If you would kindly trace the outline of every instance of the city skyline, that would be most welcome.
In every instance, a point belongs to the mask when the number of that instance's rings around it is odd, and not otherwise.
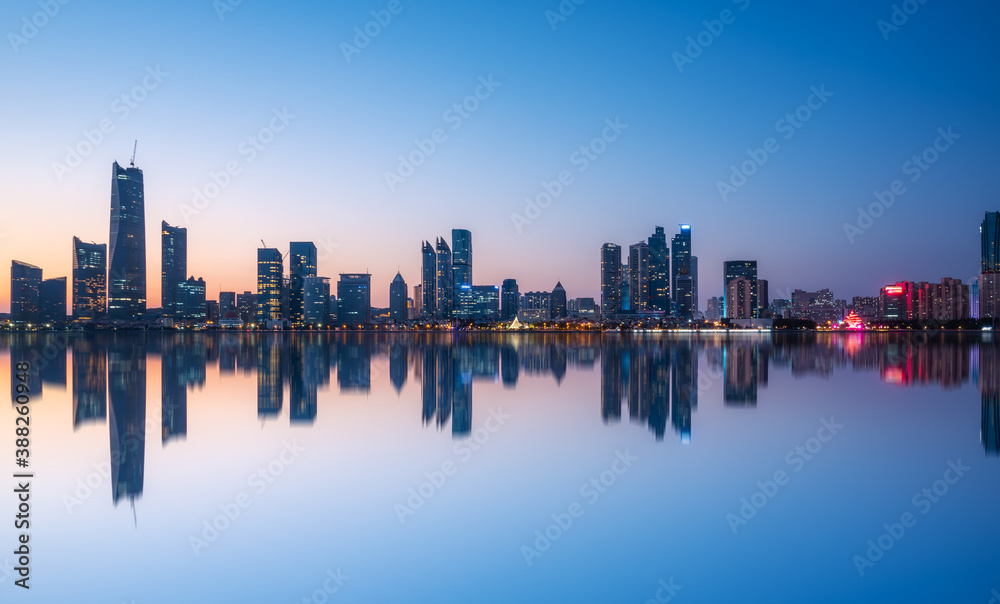
[[[758,3],[582,5],[564,20],[547,18],[548,8],[525,2],[506,3],[484,21],[469,6],[449,3],[404,11],[357,55],[342,52],[380,6],[310,5],[294,14],[277,7],[241,5],[220,16],[203,2],[61,11],[37,35],[13,44],[3,60],[11,76],[38,94],[10,96],[4,103],[16,120],[8,134],[20,144],[4,153],[7,214],[0,242],[0,266],[16,259],[45,267],[49,274],[70,275],[70,238],[106,243],[106,219],[93,209],[106,200],[106,165],[127,162],[139,138],[137,162],[146,170],[146,241],[156,241],[155,219],[190,229],[190,258],[208,258],[214,249],[247,250],[190,270],[206,280],[210,295],[245,289],[254,279],[252,252],[258,241],[316,241],[320,274],[368,270],[375,284],[389,284],[398,269],[409,284],[419,282],[410,233],[442,233],[461,227],[477,234],[476,282],[496,284],[515,273],[525,291],[543,289],[560,280],[572,296],[599,297],[593,250],[608,241],[633,242],[647,236],[647,225],[689,223],[698,230],[702,301],[718,294],[713,273],[728,258],[757,258],[774,291],[831,287],[841,298],[867,294],[899,278],[922,280],[976,275],[976,249],[966,236],[983,209],[996,207],[989,166],[996,153],[1000,121],[987,100],[997,91],[998,43],[985,28],[1000,14],[996,6],[924,6],[897,31],[879,28],[892,7],[860,3],[800,7],[794,15]],[[134,41],[129,53],[91,38],[98,25],[112,22],[137,31],[154,21],[194,42],[185,48],[164,44],[162,34]],[[781,147],[742,184],[733,173],[771,138]],[[0,18],[20,37],[21,18],[38,10],[37,4],[17,1],[0,8]],[[725,8],[736,17],[708,47],[697,39]],[[570,159],[591,141],[605,152],[576,165]],[[562,188],[556,199],[536,215],[527,202]],[[416,143],[431,140],[435,150],[418,166],[400,166],[423,152]],[[379,252],[361,262],[347,252],[380,241]],[[594,45],[609,29],[635,44]],[[286,33],[281,48],[258,48],[252,41]],[[0,277],[0,312],[9,311],[9,283]],[[556,252],[567,261],[554,268],[533,261]],[[820,276],[812,269],[832,254],[840,261]],[[933,235],[938,247],[908,245],[909,238]],[[305,68],[301,56],[327,57],[320,68]],[[160,280],[149,278],[147,297],[160,300]],[[387,306],[387,288],[375,287],[373,303]],[[518,229],[510,218],[517,213],[531,221]],[[157,260],[149,257],[146,275],[156,275]],[[963,31],[941,44],[940,31]],[[738,189],[722,199],[719,183]],[[562,170],[570,170],[571,184],[559,184]],[[385,174],[404,175],[390,189]],[[913,251],[904,258],[895,252],[906,244]],[[523,42],[509,53],[511,35]]]

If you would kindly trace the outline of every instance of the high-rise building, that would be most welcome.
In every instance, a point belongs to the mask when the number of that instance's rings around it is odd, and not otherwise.
[[[162,242],[161,257],[161,274],[162,278],[161,297],[161,311],[164,316],[172,317],[176,315],[177,286],[187,278],[187,229],[182,227],[172,227],[165,221],[161,221],[161,238]]]
[[[220,316],[224,316],[228,311],[237,311],[237,297],[236,292],[228,292],[222,291],[219,295]]]
[[[29,324],[39,322],[41,315],[41,297],[42,269],[36,266],[15,260],[13,260],[11,266],[11,322]]]
[[[723,318],[722,312],[723,308],[723,300],[717,297],[710,297],[707,302],[705,315],[705,319],[712,322],[717,321],[721,318]]]
[[[754,282],[748,279],[742,277],[738,277],[731,280],[727,283],[725,297],[725,310],[727,319],[750,319],[756,317],[757,309],[754,293]]]
[[[975,319],[980,319],[980,308],[979,279],[977,276],[970,285],[970,318]]]
[[[520,302],[520,297],[518,285],[516,279],[505,279],[502,284],[501,295],[501,318],[506,321],[511,321],[516,317],[519,310]]]
[[[650,277],[649,248],[647,242],[640,242],[630,246],[628,270],[631,296],[631,309],[635,312],[642,312],[650,310]]]
[[[84,243],[79,238],[73,237],[73,288],[72,299],[74,320],[87,321],[103,318],[106,313],[107,301],[106,273],[107,269],[107,248],[105,244]]]
[[[602,317],[609,319],[614,317],[621,309],[621,246],[606,242],[601,249],[601,303]]]
[[[397,274],[390,285],[389,292],[389,299],[390,319],[397,324],[405,324],[408,318],[407,305],[407,284],[399,272]]]
[[[264,323],[269,320],[277,320],[282,318],[281,309],[281,301],[283,286],[283,261],[281,252],[277,249],[271,248],[258,248],[257,253],[257,322]]]
[[[454,289],[452,263],[452,252],[446,241],[439,237],[436,243],[436,305],[436,316],[440,319],[450,319],[452,315],[454,298]]]
[[[880,291],[880,318],[888,320],[913,320],[917,318],[917,304],[916,283],[906,281],[883,287]]]
[[[424,318],[423,295],[423,285],[415,285],[413,288],[413,319]]]
[[[66,308],[66,295],[67,285],[65,276],[60,278],[46,279],[41,282],[40,293],[40,318],[42,323],[47,324],[52,324],[65,322],[67,317]]]
[[[693,285],[693,280],[686,266],[682,266],[679,273],[674,281],[674,296],[676,313],[679,318],[688,320],[693,319],[696,310],[694,306]]]
[[[207,320],[206,296],[206,285],[204,280],[190,277],[178,284],[176,289],[175,316],[180,319],[198,322],[203,322]]]
[[[370,290],[371,276],[367,274],[341,274],[337,286],[338,308],[338,323],[350,326],[362,326],[371,322],[371,303]]]
[[[687,269],[689,275],[691,275],[693,290],[695,283],[695,277],[696,273],[693,269],[692,264],[692,236],[691,225],[682,223],[679,227],[679,232],[671,239],[671,258],[672,262],[671,271],[671,287],[674,292],[673,301],[676,307],[678,300],[678,296],[676,292],[676,281],[682,267]],[[697,310],[696,304],[693,309]],[[694,304],[698,301],[693,300]]]
[[[1000,272],[992,272],[990,273],[983,273],[979,278],[979,312],[980,318],[986,318],[993,319],[1000,318]]]
[[[727,318],[758,318],[758,286],[757,261],[739,260],[724,262],[724,304],[723,315]],[[749,306],[751,314],[745,317],[740,317],[737,311],[730,312],[728,306],[729,298],[729,285],[732,280],[741,278],[745,279],[750,283]]]
[[[110,235],[108,291],[108,316],[113,319],[133,320],[146,311],[146,261],[144,195],[143,172],[132,164],[129,168],[123,168],[114,161],[112,177]]]
[[[289,288],[288,292],[289,302],[289,318],[293,324],[301,325],[305,322],[304,311],[304,286],[306,277],[317,277],[317,248],[313,242],[291,242],[289,252]]]
[[[550,319],[552,306],[550,292],[526,292],[521,302],[518,317],[522,322],[546,321]]]
[[[257,314],[256,310],[257,304],[257,295],[249,290],[241,294],[237,294],[236,301],[237,312],[244,325],[250,325],[257,320]]]
[[[758,310],[759,308],[758,316],[763,317],[765,313],[768,309],[770,304],[768,282],[768,280],[758,279]]]
[[[982,264],[982,272],[1000,272],[1000,212],[986,212],[981,228]]]
[[[863,319],[876,319],[879,315],[879,297],[863,297],[857,296],[852,299],[852,309],[857,315]]]
[[[551,293],[551,306],[550,317],[553,319],[559,319],[566,318],[568,313],[567,308],[567,296],[566,291],[559,281]]]
[[[422,314],[423,317],[431,318],[435,316],[437,307],[436,300],[437,281],[436,277],[437,273],[437,257],[434,248],[428,241],[424,241],[422,245],[422,271],[421,292],[422,304],[421,302]]]
[[[690,258],[690,263],[689,272],[692,280],[691,305],[694,313],[698,312],[700,308],[698,270],[698,257],[692,255]]]
[[[472,286],[472,235],[470,231],[462,229],[452,229],[452,285],[457,296],[457,291],[462,285]],[[457,298],[452,302],[457,305]]]
[[[303,298],[303,323],[319,327],[328,325],[330,318],[330,279],[326,277],[312,276],[306,276],[303,280],[302,294]]]
[[[671,295],[672,287],[670,265],[670,253],[666,240],[664,228],[657,226],[653,234],[648,238],[647,243],[649,251],[649,304],[650,310],[668,313],[671,311]]]

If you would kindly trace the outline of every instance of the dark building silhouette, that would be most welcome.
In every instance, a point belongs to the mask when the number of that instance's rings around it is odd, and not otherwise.
[[[437,308],[436,298],[437,284],[437,257],[434,248],[428,241],[424,241],[422,245],[422,276],[421,285],[422,307],[422,313],[425,318],[432,318],[436,316]]]
[[[436,283],[436,318],[446,320],[452,317],[454,297],[454,289],[452,261],[452,252],[444,238],[438,238],[436,245],[436,271],[435,275]]]
[[[555,320],[567,317],[567,296],[566,291],[559,281],[551,293],[550,302],[550,317]]]
[[[621,246],[607,242],[601,249],[601,310],[603,318],[611,318],[622,310],[622,299],[621,294],[622,280]]]
[[[505,279],[502,284],[501,295],[501,316],[504,321],[512,321],[517,315],[520,309],[520,295],[518,285],[516,279]]]
[[[993,273],[1000,272],[1000,212],[986,212],[981,227],[982,269],[982,273]]]
[[[41,299],[42,269],[36,266],[15,260],[13,260],[11,266],[11,322],[16,323],[30,324],[39,322],[41,315]]]
[[[665,232],[663,227],[656,226],[653,234],[646,240],[649,252],[649,310],[668,313],[671,309],[671,302],[670,295],[676,285],[672,284],[670,278],[670,257]]]
[[[349,326],[362,326],[371,322],[371,276],[367,274],[341,274],[337,286],[338,308],[338,323]]]
[[[108,294],[108,316],[113,319],[132,320],[145,313],[147,304],[144,193],[143,172],[132,164],[129,168],[123,168],[114,161],[112,175]]]
[[[164,316],[173,317],[180,314],[177,304],[178,287],[187,277],[187,229],[182,227],[174,227],[162,220],[161,225],[161,311]]]
[[[397,274],[390,285],[389,292],[389,301],[390,319],[397,324],[406,324],[408,317],[408,310],[407,305],[408,293],[407,284],[399,272]]]
[[[67,282],[66,277],[52,278],[41,281],[40,294],[40,318],[42,324],[51,324],[64,323],[67,319],[67,306],[66,302]]]
[[[458,308],[457,293],[462,286],[473,286],[472,263],[472,235],[470,231],[462,229],[452,229],[452,267],[453,309]]]

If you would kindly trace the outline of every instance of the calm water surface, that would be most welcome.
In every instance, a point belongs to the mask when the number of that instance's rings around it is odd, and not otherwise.
[[[7,453],[0,577],[7,601],[120,603],[237,602],[770,602],[990,602],[1000,587],[1000,347],[989,334],[713,335],[601,335],[117,334],[7,334],[0,337],[0,388],[16,396],[16,363],[31,362],[31,591],[15,588],[14,405],[1,406]]]

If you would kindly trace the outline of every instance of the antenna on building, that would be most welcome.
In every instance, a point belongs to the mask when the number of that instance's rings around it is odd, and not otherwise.
[[[130,164],[131,167],[135,167],[135,166],[134,162],[137,148],[137,139],[136,139],[134,144],[133,155]]]

